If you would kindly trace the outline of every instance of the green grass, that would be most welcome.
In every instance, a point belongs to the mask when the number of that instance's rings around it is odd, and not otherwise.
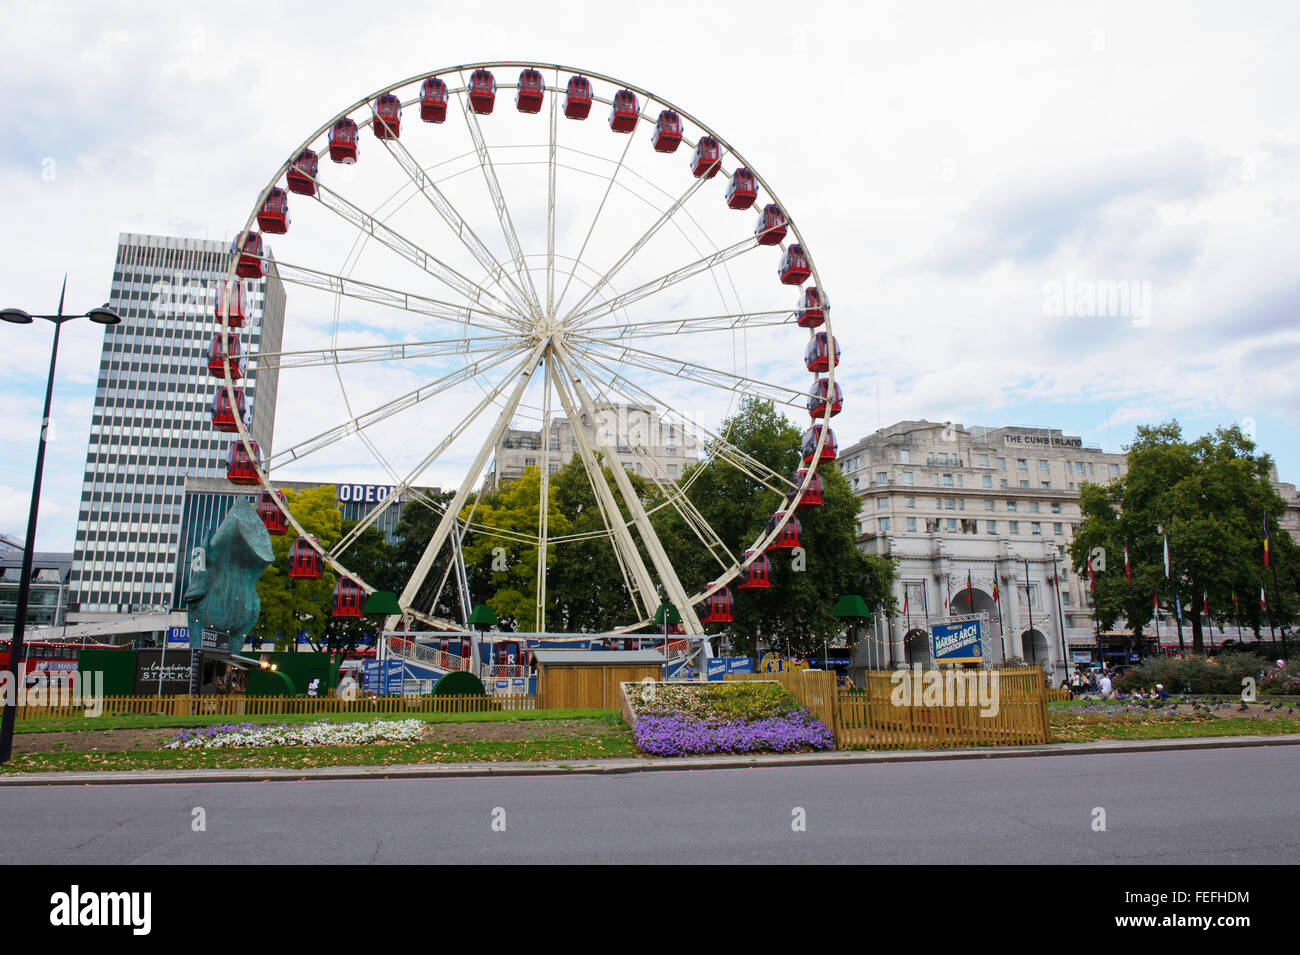
[[[185,728],[225,723],[292,724],[321,721],[344,722],[416,719],[431,723],[525,722],[582,719],[600,721],[613,725],[621,722],[619,711],[609,709],[553,709],[529,711],[498,711],[451,714],[419,713],[398,713],[384,714],[362,713],[308,714],[252,716],[212,716],[204,715],[182,716],[138,715],[36,719],[19,720],[16,724],[16,733],[76,732],[124,729]]]
[[[1088,742],[1108,740],[1150,740],[1300,733],[1300,717],[1282,716],[1256,719],[1250,716],[1231,716],[1219,717],[1199,712],[1177,713],[1162,709],[1127,706],[1123,704],[1099,704],[1093,700],[1093,705],[1082,711],[1068,703],[1049,705],[1052,742]]]
[[[584,735],[552,734],[539,739],[518,741],[484,741],[353,746],[289,747],[235,749],[44,753],[18,756],[0,769],[0,773],[106,770],[256,768],[277,769],[303,769],[319,767],[365,765],[380,766],[431,763],[573,760],[577,761],[637,755],[630,731]]]

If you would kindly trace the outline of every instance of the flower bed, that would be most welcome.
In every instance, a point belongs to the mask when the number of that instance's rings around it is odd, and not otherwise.
[[[646,754],[665,756],[724,753],[783,752],[826,749],[833,745],[833,734],[778,684],[746,681],[708,684],[625,684],[634,719],[633,734],[638,749]]]
[[[214,725],[179,730],[163,745],[170,749],[201,749],[245,747],[358,745],[381,742],[386,743],[418,742],[425,731],[425,724],[420,720],[377,721],[336,723],[323,720],[315,723],[262,725],[247,723]]]

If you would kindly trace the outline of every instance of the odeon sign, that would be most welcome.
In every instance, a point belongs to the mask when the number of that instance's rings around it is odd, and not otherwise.
[[[372,503],[378,503],[384,500],[393,490],[393,486],[379,485],[339,484],[337,492],[337,500],[341,503],[357,502]]]

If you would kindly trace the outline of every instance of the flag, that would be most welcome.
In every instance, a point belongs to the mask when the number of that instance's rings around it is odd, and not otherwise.
[[[904,605],[903,610],[905,615],[908,614],[908,595],[905,590],[905,594]]]
[[[1234,610],[1234,619],[1239,619],[1239,609],[1238,600],[1234,589],[1232,592],[1232,599]]]
[[[1264,586],[1261,583],[1260,605],[1262,609],[1266,608],[1266,602]]]
[[[1089,585],[1089,589],[1091,593],[1095,593],[1095,583],[1093,575],[1093,569],[1091,555],[1089,555],[1086,568]]]
[[[1263,517],[1263,563],[1266,568],[1270,565],[1269,540],[1269,533],[1267,515]]]
[[[1126,542],[1123,549],[1124,556],[1124,562],[1126,579],[1131,580],[1131,573],[1129,557]]]
[[[999,591],[997,582],[995,577],[994,583],[993,581],[992,596],[993,600],[997,603],[999,602]]]
[[[1165,575],[1167,579],[1171,577],[1169,551],[1167,537],[1167,533],[1163,535],[1163,555]]]
[[[1158,601],[1158,594],[1153,594],[1153,610],[1157,615],[1159,610]]]
[[[973,586],[971,573],[968,569],[968,609],[973,609]]]
[[[1208,602],[1208,591],[1203,591],[1203,613],[1208,617],[1210,614],[1210,610]]]

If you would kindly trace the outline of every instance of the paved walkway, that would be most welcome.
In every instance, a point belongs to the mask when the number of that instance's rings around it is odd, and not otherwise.
[[[448,777],[542,776],[573,774],[615,775],[633,773],[696,770],[923,762],[1060,756],[1121,754],[1300,745],[1300,734],[1049,744],[1045,745],[941,750],[857,751],[779,755],[733,755],[663,758],[629,758],[582,761],[433,763],[378,766],[338,766],[302,769],[242,768],[25,773],[0,776],[0,786],[101,785],[357,779],[398,779]]]

